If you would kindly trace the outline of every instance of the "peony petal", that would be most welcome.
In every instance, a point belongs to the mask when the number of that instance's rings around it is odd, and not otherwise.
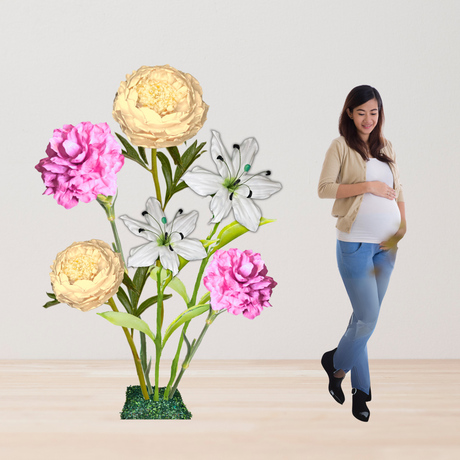
[[[247,181],[246,184],[252,192],[251,199],[265,199],[275,193],[279,191],[282,187],[281,183],[270,180],[267,176],[258,175],[254,176]],[[244,180],[244,175],[242,178],[242,183]]]
[[[156,242],[159,236],[157,230],[151,227],[145,222],[140,222],[129,217],[125,215],[119,217],[124,223],[132,233],[143,238],[153,242]],[[146,231],[139,232],[140,229],[144,229]]]
[[[202,196],[207,196],[211,194],[215,194],[222,184],[223,180],[221,176],[206,170],[200,167],[196,166],[192,170],[187,172],[182,176],[182,180],[196,193]]]
[[[212,199],[210,205],[210,209],[213,214],[213,219],[209,222],[213,223],[217,223],[222,221],[229,214],[232,207],[232,202],[229,198],[229,193],[227,188],[221,186],[221,187]]]
[[[172,246],[175,252],[185,259],[189,261],[194,260],[200,260],[206,257],[207,253],[200,241],[196,239],[184,239],[173,244]]]
[[[211,143],[211,155],[213,159],[216,164],[219,173],[224,179],[228,177],[235,177],[235,172],[233,169],[231,158],[228,154],[220,138],[220,134],[215,130],[211,130],[212,134]],[[219,156],[223,157],[223,161],[216,158]]]
[[[159,254],[159,248],[156,242],[151,242],[131,249],[130,254],[127,261],[128,267],[144,267],[153,265],[158,258]]]
[[[249,199],[239,194],[234,194],[232,202],[235,219],[242,225],[252,232],[256,232],[259,226],[261,216],[262,216],[261,210]]]

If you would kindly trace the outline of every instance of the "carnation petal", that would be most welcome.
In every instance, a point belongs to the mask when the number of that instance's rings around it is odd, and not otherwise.
[[[232,202],[235,219],[242,225],[252,232],[256,232],[259,226],[261,216],[262,216],[261,210],[249,199],[243,196],[238,194],[234,194]]]

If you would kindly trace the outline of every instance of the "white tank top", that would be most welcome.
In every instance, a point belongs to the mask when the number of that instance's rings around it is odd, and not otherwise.
[[[400,211],[395,199],[391,200],[368,193],[365,193],[357,214],[356,218],[352,226],[350,233],[343,232],[337,229],[337,239],[350,242],[380,243],[386,241],[398,231],[400,225],[401,219]],[[367,163],[366,168],[366,181],[381,181],[393,188],[393,175],[388,164],[372,157]]]

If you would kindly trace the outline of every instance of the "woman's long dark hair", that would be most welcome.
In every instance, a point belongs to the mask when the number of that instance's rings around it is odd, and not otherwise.
[[[352,89],[348,95],[344,104],[342,112],[339,119],[339,132],[345,139],[350,148],[356,150],[366,162],[368,159],[366,145],[364,141],[360,138],[353,120],[348,116],[347,109],[353,112],[353,109],[375,98],[378,105],[378,122],[370,134],[368,142],[371,155],[381,161],[388,163],[393,163],[393,160],[381,151],[385,144],[385,140],[382,134],[382,129],[384,122],[384,112],[382,100],[378,91],[374,88],[368,85],[361,85]]]

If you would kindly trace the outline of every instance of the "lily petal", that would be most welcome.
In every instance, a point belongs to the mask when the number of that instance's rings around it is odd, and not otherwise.
[[[222,221],[230,212],[232,208],[232,202],[229,198],[229,192],[227,188],[221,187],[211,200],[210,207],[211,212],[214,216],[210,223],[217,223]]]
[[[196,165],[192,170],[187,172],[182,176],[182,180],[196,193],[202,196],[207,196],[216,193],[219,188],[223,182],[222,177],[216,174],[202,168]]]
[[[236,173],[236,176],[240,175],[244,168],[246,164],[252,165],[254,158],[258,151],[258,144],[255,138],[251,137],[244,140],[239,149],[234,149],[234,155],[232,160],[234,169]]]
[[[147,201],[146,205],[146,209],[148,213],[144,216],[152,228],[156,229],[156,233],[161,234],[162,232],[161,220],[165,215],[159,202],[156,198],[150,197]]]
[[[205,258],[207,254],[201,242],[197,239],[192,238],[188,238],[177,242],[173,244],[173,250],[182,257],[187,260],[199,260]]]
[[[189,212],[191,213],[178,215],[172,224],[171,233],[176,232],[182,233],[184,238],[191,234],[195,228],[198,217],[198,212],[196,211]]]
[[[159,231],[157,229],[153,228],[145,222],[141,222],[131,218],[125,215],[119,217],[124,223],[132,233],[143,238],[156,243],[158,236]],[[139,232],[139,229],[143,229],[146,231]]]
[[[159,252],[159,248],[156,242],[151,242],[132,249],[128,258],[128,267],[144,267],[153,265],[158,258]]]
[[[216,165],[220,175],[224,178],[231,177],[235,177],[235,172],[233,169],[231,158],[228,154],[220,138],[220,133],[214,130],[211,130],[212,134],[211,143],[211,155]],[[224,161],[216,159],[220,155],[224,160]]]
[[[242,225],[252,232],[256,232],[259,226],[261,216],[262,216],[261,210],[249,199],[239,194],[234,194],[232,202],[233,202],[233,208],[235,219]]]
[[[242,178],[242,182],[245,182],[252,192],[251,199],[265,199],[275,193],[279,191],[282,187],[281,183],[273,181],[267,177],[261,175],[257,175],[245,181],[244,176]]]
[[[161,264],[163,268],[168,269],[172,271],[174,277],[178,272],[179,264],[179,260],[177,254],[169,249],[169,246],[159,246],[159,255]]]

